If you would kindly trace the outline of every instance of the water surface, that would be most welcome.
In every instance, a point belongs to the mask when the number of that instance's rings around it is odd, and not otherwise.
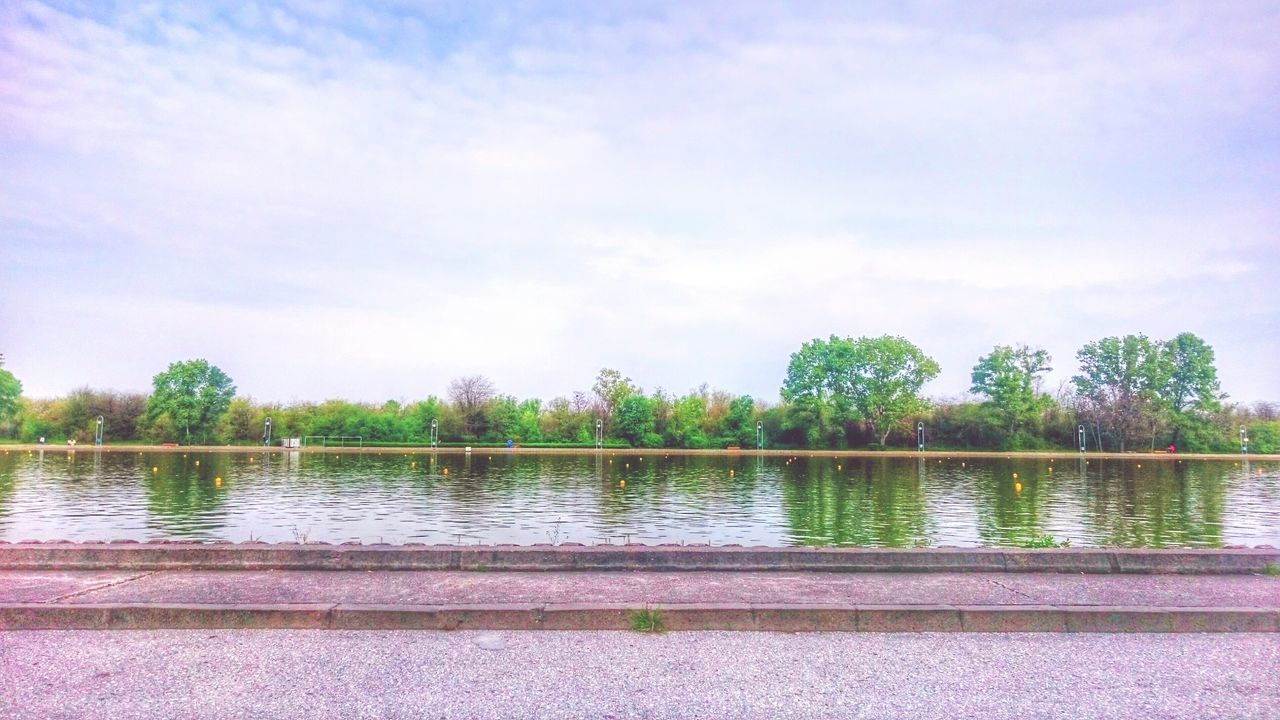
[[[297,540],[453,543],[619,542],[869,546],[1016,546],[1047,534],[1076,546],[1211,547],[1280,543],[1280,462],[1060,459],[880,458],[618,455],[515,455],[500,451],[471,454],[194,453],[50,452],[11,451],[0,455],[0,540],[65,539]]]

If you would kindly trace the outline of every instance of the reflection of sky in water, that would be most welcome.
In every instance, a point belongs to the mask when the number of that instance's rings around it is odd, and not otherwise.
[[[0,539],[109,539],[289,540],[500,543],[579,542],[634,542],[877,545],[1017,545],[1047,533],[1076,545],[1197,546],[1280,544],[1280,462],[1241,464],[1234,461],[1084,461],[1068,454],[1058,460],[960,459],[900,459],[701,457],[476,454],[389,454],[131,453],[53,450],[31,454],[14,451],[0,456]]]

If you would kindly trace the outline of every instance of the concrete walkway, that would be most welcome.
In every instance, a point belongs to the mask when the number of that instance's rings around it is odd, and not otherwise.
[[[463,720],[479,719],[636,720],[657,719],[813,720],[825,718],[940,720],[1247,720],[1274,720],[1280,712],[1280,643],[1275,635],[985,633],[802,633],[707,632],[646,635],[630,632],[158,631],[117,632],[47,631],[0,633],[0,716],[9,720],[81,720],[85,718],[189,720],[361,718]]]
[[[1280,578],[1261,575],[1127,575],[1123,574],[731,572],[569,572],[205,570],[142,571],[112,570],[0,570],[0,629],[256,628],[261,627],[378,629],[627,629],[637,609],[660,608],[667,629],[957,631],[1229,631],[1280,632]]]

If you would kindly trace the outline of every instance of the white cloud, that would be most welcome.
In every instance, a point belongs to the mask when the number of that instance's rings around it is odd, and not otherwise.
[[[231,355],[242,388],[264,399],[342,394],[367,399],[441,391],[450,375],[486,371],[512,392],[545,397],[585,386],[600,365],[619,366],[645,385],[682,389],[706,380],[761,395],[774,394],[789,352],[814,335],[895,332],[910,337],[944,361],[937,393],[962,390],[974,357],[999,341],[1050,345],[1063,369],[1080,342],[1117,331],[1216,333],[1225,382],[1236,396],[1280,396],[1279,380],[1246,361],[1280,340],[1244,330],[1280,309],[1267,288],[1277,277],[1276,198],[1258,190],[1275,174],[1280,20],[1263,6],[1226,9],[1177,4],[1039,19],[788,13],[771,6],[712,12],[682,4],[623,13],[588,7],[577,17],[512,8],[495,16],[391,16],[334,2],[259,8],[236,17],[200,8],[126,8],[109,17],[78,17],[35,3],[13,7],[0,26],[0,246],[1,343],[33,393],[55,393],[85,382],[139,387],[159,365],[186,355]],[[56,312],[67,321],[57,332],[32,321]]]

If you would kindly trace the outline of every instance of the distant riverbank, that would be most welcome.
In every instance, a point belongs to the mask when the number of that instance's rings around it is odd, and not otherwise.
[[[602,454],[612,456],[698,456],[761,457],[902,458],[914,457],[943,459],[954,458],[1067,460],[1075,458],[1111,460],[1143,460],[1280,461],[1280,454],[1205,454],[1153,452],[1117,452],[1025,451],[1018,452],[931,450],[920,451],[902,450],[870,450],[730,449],[594,448],[587,447],[555,448],[498,447],[476,445],[470,449],[471,454],[574,455]],[[464,455],[469,451],[464,447],[309,447],[298,449],[289,449],[276,446],[186,446],[135,444],[89,445],[13,444],[0,446],[4,452],[111,452],[185,453],[192,452],[237,453],[274,453],[411,454],[431,454]]]

